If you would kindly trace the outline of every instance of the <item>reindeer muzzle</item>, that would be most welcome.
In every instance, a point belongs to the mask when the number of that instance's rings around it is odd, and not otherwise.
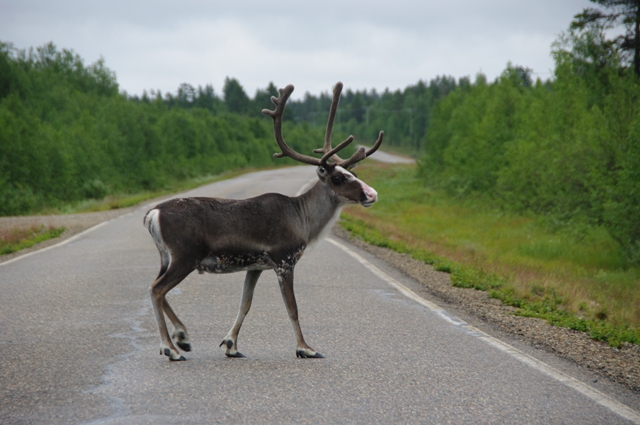
[[[362,198],[361,205],[367,208],[370,207],[377,201],[378,195],[376,191],[365,183],[362,181]]]

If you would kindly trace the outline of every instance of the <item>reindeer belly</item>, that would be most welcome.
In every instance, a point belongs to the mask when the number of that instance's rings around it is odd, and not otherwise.
[[[200,261],[196,263],[196,268],[200,274],[205,272],[210,273],[231,273],[243,271],[272,269],[274,264],[266,253],[244,253],[242,254],[223,254],[215,255],[211,254]]]

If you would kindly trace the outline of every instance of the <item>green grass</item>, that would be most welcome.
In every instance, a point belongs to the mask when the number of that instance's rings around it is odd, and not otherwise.
[[[223,173],[218,175],[208,175],[181,181],[168,185],[161,190],[140,192],[132,194],[126,193],[109,195],[100,200],[90,199],[72,204],[68,204],[55,208],[50,208],[40,212],[44,214],[63,214],[82,213],[102,211],[125,208],[134,206],[146,200],[163,196],[196,188],[200,186],[236,177],[242,174],[258,170],[253,168],[247,168]],[[267,168],[261,168],[260,170],[269,169]]]
[[[415,168],[408,166],[387,166],[376,163],[369,163],[358,168],[359,176],[378,191],[380,200],[372,209],[354,207],[345,209],[342,224],[346,230],[370,243],[408,253],[417,259],[433,265],[436,269],[450,273],[452,285],[487,291],[489,295],[519,309],[519,315],[544,318],[552,324],[586,332],[593,338],[619,347],[622,342],[640,344],[640,270],[628,263],[619,247],[602,228],[579,225],[551,226],[546,218],[508,214],[495,208],[487,199],[454,199],[444,194],[427,189],[415,176]]]
[[[26,229],[14,229],[0,233],[0,255],[4,255],[28,248],[36,244],[52,238],[55,238],[59,236],[64,232],[65,228],[56,228],[41,226],[36,226]]]

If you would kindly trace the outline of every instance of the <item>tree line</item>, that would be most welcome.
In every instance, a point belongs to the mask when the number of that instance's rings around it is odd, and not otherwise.
[[[273,122],[258,112],[250,114],[235,112],[243,102],[230,94],[239,87],[236,80],[229,79],[225,87],[230,93],[224,102],[216,96],[210,86],[192,92],[186,84],[179,88],[176,95],[131,97],[119,92],[115,74],[100,60],[88,66],[71,50],[59,50],[51,43],[34,49],[18,50],[7,43],[0,43],[0,215],[26,214],[87,199],[100,198],[113,193],[131,193],[162,188],[176,181],[238,168],[293,163],[290,159],[274,159],[272,155],[277,149],[273,137]],[[322,145],[324,131],[288,122],[283,129],[292,149],[307,153]]]
[[[552,53],[556,64],[552,81],[532,81],[523,69],[510,66],[492,83],[480,74],[473,84],[458,88],[435,105],[424,141],[427,153],[420,163],[420,174],[427,185],[446,190],[456,196],[482,196],[490,198],[509,210],[544,215],[560,223],[571,222],[580,226],[602,226],[616,239],[631,261],[640,264],[640,99],[638,22],[640,22],[639,1],[597,0],[606,10],[588,9],[577,15],[568,31],[554,43]],[[627,25],[627,33],[612,40],[605,35],[616,18]]]
[[[354,91],[348,89],[342,94],[334,128],[343,133],[356,135],[360,141],[371,142],[376,139],[380,130],[384,129],[386,134],[385,143],[406,148],[416,152],[422,150],[422,142],[428,128],[430,113],[435,103],[457,88],[469,85],[469,79],[465,77],[458,80],[448,76],[439,76],[427,82],[420,80],[417,84],[408,86],[403,90],[392,91],[387,88],[380,94],[375,89]],[[217,95],[212,85],[195,87],[187,83],[181,84],[176,94],[157,91],[145,92],[140,96],[134,95],[129,98],[137,102],[149,103],[153,100],[162,101],[170,108],[176,106],[187,109],[192,108],[204,108],[215,114],[226,112],[255,117],[260,115],[262,110],[272,107],[271,96],[278,96],[278,90],[272,81],[265,89],[258,89],[251,99],[238,80],[234,78],[226,78],[221,95]],[[317,96],[306,92],[301,100],[290,99],[283,119],[296,124],[308,123],[311,128],[322,129],[326,124],[333,94],[326,91]]]
[[[375,141],[380,130],[385,130],[385,144],[402,147],[414,152],[422,150],[422,142],[429,126],[429,118],[433,107],[438,100],[443,98],[458,87],[468,85],[468,78],[462,78],[458,81],[448,76],[439,76],[427,82],[421,80],[414,85],[409,85],[405,89],[392,91],[387,88],[380,94],[374,89],[353,91],[347,88],[342,96],[336,119],[336,127],[346,133],[355,135],[360,141],[369,142]],[[317,96],[307,92],[303,99],[291,102],[291,118],[297,122],[306,122],[315,127],[322,127],[326,122],[332,95],[328,91]]]

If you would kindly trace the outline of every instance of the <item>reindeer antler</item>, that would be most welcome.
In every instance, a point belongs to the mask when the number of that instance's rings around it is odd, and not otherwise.
[[[346,169],[350,169],[358,162],[368,157],[374,153],[380,146],[383,140],[384,136],[384,131],[380,131],[378,138],[374,144],[370,149],[366,150],[364,146],[361,146],[351,157],[346,160],[337,161],[334,159],[336,163]],[[333,155],[338,159],[337,155]]]
[[[334,87],[333,92],[333,96],[329,114],[325,136],[325,143],[323,148],[314,150],[315,153],[326,153],[332,151],[331,142],[332,129],[337,111],[343,84],[339,81]],[[371,149],[367,150],[363,147],[361,147],[349,158],[345,160],[341,159],[338,155],[334,154],[330,157],[331,160],[344,168],[350,167],[374,153],[379,147],[383,141],[384,133],[385,132],[381,131],[377,140]],[[353,135],[348,138],[353,139]]]
[[[384,136],[384,132],[380,132],[378,139],[372,148],[366,151],[363,146],[355,152],[348,160],[343,160],[336,154],[341,150],[351,143],[355,138],[351,136],[334,148],[331,147],[331,136],[340,96],[343,86],[342,82],[338,82],[335,86],[333,92],[333,97],[326,130],[324,147],[320,149],[315,149],[313,153],[323,153],[322,159],[297,153],[287,145],[282,135],[282,125],[284,112],[287,101],[294,89],[294,85],[288,85],[283,89],[279,89],[279,97],[272,96],[271,100],[276,107],[275,110],[263,109],[262,112],[272,118],[274,122],[274,134],[276,141],[282,152],[274,154],[274,157],[279,158],[287,156],[297,161],[308,164],[317,166],[326,165],[330,158],[336,164],[346,168],[351,166],[369,156],[377,150],[381,144]]]

